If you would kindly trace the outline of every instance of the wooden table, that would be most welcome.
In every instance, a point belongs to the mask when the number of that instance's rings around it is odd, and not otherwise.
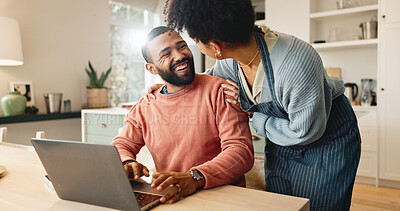
[[[37,155],[34,151],[7,146],[0,144],[0,164],[5,166],[7,170],[7,174],[0,180],[0,210],[112,210],[107,208],[69,201],[59,199],[54,190],[50,189],[42,179],[45,171]],[[209,211],[216,210],[227,210],[231,211],[240,210],[309,210],[309,199],[288,196],[250,189],[226,185],[212,189],[200,191],[172,205],[159,205],[152,210],[158,211],[171,210],[175,211],[184,210],[205,210]]]

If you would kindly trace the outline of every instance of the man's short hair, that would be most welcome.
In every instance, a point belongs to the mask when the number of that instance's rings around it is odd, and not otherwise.
[[[141,48],[142,55],[145,60],[147,63],[151,62],[151,58],[149,57],[147,53],[148,47],[148,43],[158,36],[167,32],[172,31],[171,29],[165,26],[159,26],[157,27],[152,29],[147,35],[145,43],[144,42]]]

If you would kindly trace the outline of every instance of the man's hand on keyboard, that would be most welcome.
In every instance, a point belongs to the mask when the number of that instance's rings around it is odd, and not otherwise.
[[[198,181],[194,180],[189,172],[167,172],[163,173],[153,173],[153,181],[151,185],[152,188],[156,188],[160,192],[168,188],[170,188],[168,192],[160,199],[161,203],[174,203],[178,201],[183,197],[191,194],[195,192],[198,187]]]
[[[127,174],[130,179],[133,178],[134,180],[138,180],[140,177],[145,176],[150,176],[148,168],[140,163],[136,161],[134,161],[125,165],[124,166],[125,170]]]

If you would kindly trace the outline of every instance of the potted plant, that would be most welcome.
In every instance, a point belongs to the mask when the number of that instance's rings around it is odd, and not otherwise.
[[[85,67],[85,71],[89,77],[90,81],[90,85],[88,86],[87,87],[87,96],[88,108],[101,108],[108,107],[108,92],[109,90],[104,85],[104,84],[108,77],[111,71],[111,67],[105,72],[100,73],[102,74],[98,78],[98,75],[91,64],[90,60],[88,63],[90,69],[86,68]]]

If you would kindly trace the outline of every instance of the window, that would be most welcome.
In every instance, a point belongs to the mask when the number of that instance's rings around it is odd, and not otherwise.
[[[111,62],[113,70],[111,76],[111,106],[118,106],[120,103],[137,101],[145,92],[145,62],[141,54],[141,45],[146,37],[147,33],[159,20],[158,16],[151,12],[137,7],[114,0],[109,1],[111,13],[110,27],[111,39]]]

